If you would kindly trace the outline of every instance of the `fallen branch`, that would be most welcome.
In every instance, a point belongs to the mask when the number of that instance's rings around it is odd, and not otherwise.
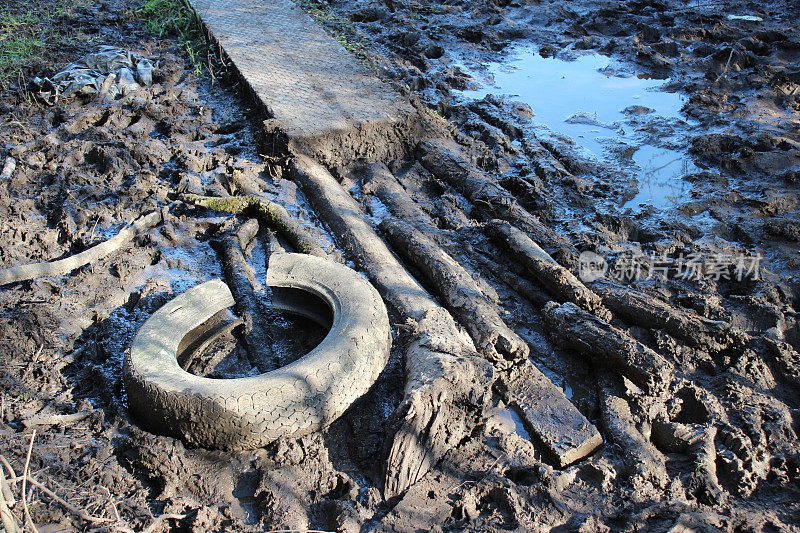
[[[231,230],[211,242],[221,256],[226,281],[236,302],[237,315],[241,318],[245,326],[244,344],[251,362],[263,373],[275,368],[275,362],[272,358],[268,350],[270,336],[263,324],[262,317],[267,314],[268,310],[256,295],[252,285],[254,275],[250,266],[245,259],[243,250],[256,236],[259,230],[257,219],[250,219],[242,224],[237,230]]]
[[[546,252],[539,247],[537,243],[520,230],[504,221],[494,220],[486,226],[487,233],[499,244],[509,249],[513,254],[546,289],[559,298],[572,302],[591,312],[602,319],[607,321],[611,320],[611,313],[604,307],[601,299],[581,282],[572,272],[560,265]]]
[[[31,456],[34,442],[36,434],[36,430],[33,430],[30,441],[23,470],[23,475],[21,491],[21,499],[23,506],[25,518],[25,522],[29,525],[33,533],[39,533],[31,517],[27,501],[27,494],[26,487]]]
[[[169,209],[169,205],[161,209],[139,218],[127,225],[115,236],[104,242],[90,248],[78,254],[57,261],[36,263],[12,267],[0,270],[0,285],[26,280],[64,275],[78,268],[102,258],[116,251],[135,238],[138,234],[148,230],[163,222]]]
[[[215,211],[235,214],[250,210],[261,217],[266,223],[279,231],[292,245],[299,252],[322,257],[328,257],[328,253],[319,245],[320,240],[310,235],[308,230],[282,206],[276,203],[255,195],[224,197],[211,197],[192,194],[183,194],[179,196],[183,202]]]
[[[423,232],[432,233],[438,231],[427,214],[413,200],[408,193],[400,184],[383,163],[373,163],[359,169],[363,177],[362,193],[367,194],[372,194],[378,197],[388,208],[393,215],[411,224]]]
[[[0,468],[0,521],[6,533],[19,533],[21,532],[15,518],[11,512],[10,507],[15,504],[10,488],[7,483],[2,468]]]
[[[562,255],[565,259],[572,255],[576,255],[574,246],[562,235],[543,224],[540,220],[518,204],[517,199],[496,181],[472,165],[466,156],[454,142],[441,139],[421,142],[418,146],[418,157],[423,166],[435,175],[443,179],[483,210],[488,212],[490,218],[501,218],[511,222],[531,235],[536,241],[541,243],[553,253],[563,251],[568,252]]]
[[[385,463],[384,496],[388,498],[400,494],[419,479],[450,449],[471,432],[491,396],[492,369],[488,362],[478,356],[471,339],[461,332],[450,314],[439,306],[399,262],[372,228],[358,204],[324,167],[304,156],[298,156],[292,163],[294,177],[345,251],[365,273],[394,310],[413,325],[406,351],[406,378],[405,397],[395,413],[396,428]]]
[[[608,374],[601,368],[601,382],[598,388],[603,424],[605,428],[605,434],[608,439],[622,448],[623,462],[629,474],[636,480],[648,482],[659,488],[665,488],[669,479],[666,469],[664,456],[648,441],[636,427],[628,403],[622,396],[618,382],[615,377]]]
[[[509,269],[491,260],[480,254],[475,256],[479,263],[497,277],[519,294],[528,300],[538,308],[544,307],[552,298],[544,291],[528,280],[509,271]]]
[[[666,359],[626,333],[592,315],[570,302],[559,305],[552,301],[544,307],[543,314],[546,327],[551,338],[559,345],[576,350],[591,358],[610,365],[636,385],[648,392],[656,394],[666,389],[673,377],[673,367]]]
[[[723,350],[736,340],[736,336],[728,324],[720,322],[710,322],[642,292],[620,286],[604,280],[599,280],[591,284],[592,289],[602,298],[603,303],[622,319],[632,324],[644,327],[664,329],[668,333],[694,347],[704,348],[716,352]]]
[[[394,249],[418,268],[428,280],[442,299],[470,333],[478,349],[482,354],[502,368],[508,367],[512,362],[527,358],[529,351],[527,344],[513,331],[501,319],[496,309],[484,296],[479,286],[468,272],[434,242],[413,226],[392,216],[384,218],[380,225]]]

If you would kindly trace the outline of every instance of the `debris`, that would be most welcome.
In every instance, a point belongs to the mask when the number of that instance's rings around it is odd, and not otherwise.
[[[395,412],[396,427],[385,464],[384,496],[388,498],[399,494],[418,481],[449,450],[470,434],[491,395],[490,388],[493,378],[492,366],[477,354],[471,339],[461,332],[450,314],[438,305],[398,261],[370,225],[360,207],[324,167],[304,156],[297,156],[293,162],[293,174],[320,216],[336,236],[339,244],[367,275],[394,309],[413,324],[406,352],[406,375],[405,398]]]
[[[47,105],[54,105],[61,99],[74,95],[104,94],[112,99],[134,92],[144,86],[152,86],[153,72],[156,68],[150,60],[113,46],[103,45],[96,51],[69,65],[50,78],[35,77],[32,82],[35,95]]]
[[[327,427],[372,386],[388,360],[391,338],[386,309],[377,292],[363,277],[344,265],[305,254],[277,254],[271,257],[266,282],[273,290],[273,308],[319,320],[326,316],[301,294],[308,293],[318,296],[334,315],[321,325],[331,328],[324,340],[305,356],[287,366],[252,377],[216,380],[192,375],[178,366],[179,351],[187,348],[186,338],[196,339],[208,334],[208,320],[235,303],[228,287],[218,279],[194,287],[170,301],[153,314],[138,331],[123,369],[130,410],[137,418],[156,431],[180,437],[195,445],[233,450],[261,447],[281,437],[301,436]]]
[[[93,411],[83,411],[78,413],[67,414],[37,415],[23,420],[22,423],[25,427],[55,425],[67,425],[76,423],[92,415]]]
[[[735,20],[751,22],[762,22],[765,20],[761,17],[752,15],[739,15],[731,14],[726,16],[728,20]]]
[[[330,256],[319,243],[299,221],[290,215],[284,207],[276,203],[255,195],[223,197],[212,197],[193,194],[183,194],[179,196],[182,202],[216,211],[230,213],[239,213],[251,210],[263,219],[268,224],[276,229],[294,246],[297,251],[324,258]]]
[[[600,368],[601,376],[599,390],[603,423],[608,440],[620,446],[623,452],[623,461],[630,475],[650,483],[659,488],[665,488],[669,479],[666,469],[664,456],[645,438],[635,425],[628,402],[622,397],[620,379]]]
[[[16,160],[12,157],[8,156],[5,160],[2,170],[0,174],[0,178],[5,179],[10,179],[12,176],[16,168]]]
[[[645,327],[662,329],[693,347],[700,347],[715,351],[719,351],[728,347],[735,337],[729,325],[722,322],[709,320],[687,312],[651,295],[612,283],[605,280],[599,280],[591,284],[591,288],[600,295],[604,304],[618,316],[629,323]]]
[[[261,353],[269,350],[269,334],[261,318],[269,311],[254,292],[253,286],[254,274],[252,269],[245,259],[243,251],[257,235],[259,228],[257,219],[250,219],[240,225],[238,229],[229,231],[212,241],[212,245],[221,256],[226,280],[236,302],[237,315],[242,319],[245,327],[244,343],[251,363],[263,372],[281,365],[274,361],[274,353]]]
[[[599,319],[570,302],[559,305],[555,301],[544,306],[543,313],[549,335],[559,345],[579,351],[591,359],[607,363],[637,386],[650,393],[657,393],[666,389],[673,377],[673,367],[666,359],[623,331]]]
[[[170,205],[146,215],[142,216],[123,227],[118,234],[108,240],[75,255],[57,261],[35,263],[7,268],[0,271],[0,286],[26,280],[64,275],[82,266],[100,259],[114,252],[132,240],[139,234],[150,229],[163,222],[169,211]]]
[[[559,467],[565,466],[581,459],[591,453],[603,443],[603,439],[595,426],[588,421],[568,399],[562,390],[554,385],[532,362],[528,361],[522,365],[513,369],[510,377],[499,380],[501,391],[509,404],[514,406],[523,416],[528,426],[549,452],[549,459]]]
[[[469,163],[468,158],[454,142],[441,139],[420,142],[418,146],[418,158],[425,168],[448,183],[478,206],[481,210],[487,211],[490,218],[500,217],[518,226],[553,252],[565,250],[569,252],[574,251],[574,246],[563,236],[545,225],[541,221],[518,204],[517,199],[494,180]]]
[[[492,238],[512,252],[514,257],[518,260],[552,293],[558,297],[579,305],[605,321],[610,321],[611,313],[604,307],[600,298],[588,288],[571,272],[559,264],[524,233],[507,222],[494,220],[486,226],[486,231]]]

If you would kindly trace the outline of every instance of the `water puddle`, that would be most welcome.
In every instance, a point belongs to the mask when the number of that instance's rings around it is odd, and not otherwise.
[[[639,181],[640,190],[636,197],[624,203],[623,208],[638,209],[641,203],[663,208],[686,196],[690,185],[681,179],[687,174],[697,170],[685,147],[685,131],[688,126],[679,111],[686,100],[682,95],[664,90],[665,80],[630,73],[619,63],[608,57],[598,54],[583,55],[572,61],[542,56],[531,48],[517,48],[510,53],[504,61],[485,64],[462,62],[457,65],[480,82],[479,88],[461,91],[465,97],[480,99],[489,94],[512,97],[529,105],[534,113],[533,121],[557,133],[570,137],[600,159],[629,170]]]
[[[499,409],[494,415],[494,421],[499,425],[504,426],[507,430],[516,432],[519,436],[528,440],[531,440],[531,436],[525,428],[523,420],[515,410],[506,407]]]

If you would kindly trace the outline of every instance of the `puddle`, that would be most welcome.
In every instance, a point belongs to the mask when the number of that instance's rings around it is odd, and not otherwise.
[[[608,57],[598,54],[583,55],[572,61],[543,57],[531,48],[517,48],[503,61],[481,65],[461,62],[457,64],[482,84],[478,89],[461,91],[465,97],[480,99],[489,94],[513,97],[529,105],[535,115],[532,120],[555,132],[570,137],[597,157],[630,170],[640,183],[640,191],[634,199],[624,203],[623,208],[638,209],[641,202],[657,207],[667,207],[688,192],[689,186],[681,178],[696,169],[687,150],[664,147],[680,144],[672,124],[685,132],[687,125],[679,112],[686,99],[680,94],[663,90],[666,80],[628,73],[621,64]],[[611,149],[626,146],[633,155],[623,159]]]
[[[524,426],[524,422],[517,412],[510,408],[501,408],[492,416],[498,424],[516,432],[519,436],[531,441],[530,435]]]

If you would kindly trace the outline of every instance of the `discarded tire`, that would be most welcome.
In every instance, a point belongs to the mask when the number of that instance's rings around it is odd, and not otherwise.
[[[319,345],[306,355],[285,367],[257,376],[234,379],[212,379],[191,375],[178,365],[178,355],[192,345],[202,344],[203,330],[215,331],[209,324],[234,301],[227,286],[218,279],[194,287],[169,302],[153,314],[138,331],[124,365],[124,379],[131,413],[151,430],[182,438],[190,444],[209,448],[240,449],[260,447],[280,437],[299,436],[323,429],[340,415],[373,384],[388,360],[391,341],[387,312],[378,292],[359,274],[343,265],[308,255],[286,253],[271,256],[266,283],[273,288],[273,305],[276,309],[305,316],[330,327],[329,333]],[[323,300],[329,309],[317,310],[309,302]]]

